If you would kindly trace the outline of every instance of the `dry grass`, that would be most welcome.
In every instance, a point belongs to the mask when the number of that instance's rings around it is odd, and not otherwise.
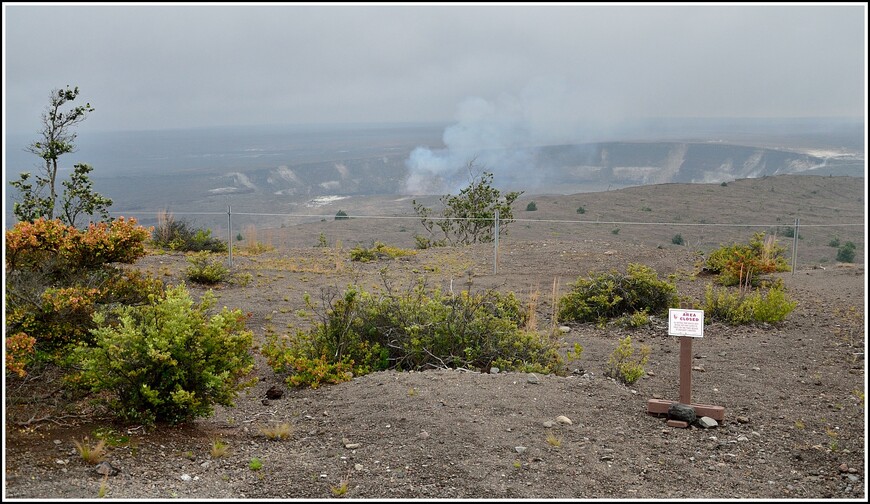
[[[533,332],[537,331],[537,306],[540,295],[540,291],[536,286],[533,290],[530,286],[530,290],[528,303],[526,324],[524,329],[527,331]]]
[[[552,296],[551,302],[552,308],[552,321],[551,334],[556,334],[558,326],[558,312],[560,281],[559,277],[555,277],[553,281]]]
[[[215,459],[220,458],[224,456],[228,453],[229,448],[228,444],[219,439],[216,439],[212,441],[210,452],[211,457]]]
[[[293,429],[290,423],[285,422],[283,423],[275,423],[268,426],[261,426],[259,429],[262,435],[271,440],[285,440],[290,438],[293,433]]]
[[[104,460],[107,453],[106,446],[106,441],[101,439],[92,447],[86,437],[80,444],[78,441],[73,441],[77,451],[84,461],[90,464],[96,464]]]
[[[547,437],[546,438],[546,442],[550,445],[557,448],[561,447],[561,445],[562,441],[552,433],[548,433]]]

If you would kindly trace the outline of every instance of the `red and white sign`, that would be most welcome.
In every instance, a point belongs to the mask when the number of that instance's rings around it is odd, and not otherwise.
[[[679,336],[703,338],[704,316],[704,310],[698,310],[678,309],[670,308],[669,313],[668,335],[673,336]]]

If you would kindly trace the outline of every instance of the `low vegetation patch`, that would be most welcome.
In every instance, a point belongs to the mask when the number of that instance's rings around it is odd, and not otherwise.
[[[375,261],[381,259],[393,259],[417,254],[416,250],[410,250],[389,246],[381,242],[377,241],[369,248],[357,246],[350,250],[350,257],[352,261],[365,262]]]
[[[674,306],[677,300],[676,287],[672,284],[658,278],[657,274],[652,268],[638,264],[629,264],[626,274],[615,271],[579,279],[571,285],[571,291],[559,300],[559,320],[567,321],[605,323],[609,320],[629,316],[627,323],[634,326],[643,325],[649,314],[659,314]]]
[[[706,285],[705,298],[703,307],[706,321],[718,321],[733,325],[737,325],[753,323],[777,323],[783,321],[790,312],[796,307],[797,303],[789,299],[783,289],[781,278],[766,290],[760,289],[748,293],[725,288],[717,289],[711,284]]]
[[[775,236],[767,236],[761,232],[753,235],[748,244],[734,244],[720,247],[709,254],[705,263],[707,269],[718,275],[717,283],[727,286],[737,285],[742,287],[758,285],[762,275],[780,271],[790,271],[790,267],[787,263],[784,255],[786,250],[776,242]]]
[[[545,334],[523,330],[527,314],[513,293],[503,294],[493,291],[474,293],[463,291],[454,295],[428,289],[422,282],[402,292],[389,291],[378,296],[351,285],[340,297],[334,290],[323,290],[319,307],[306,300],[319,319],[313,329],[281,337],[271,335],[262,351],[276,372],[289,373],[288,384],[317,386],[346,380],[353,376],[386,369],[419,370],[430,368],[459,368],[486,370],[493,366],[506,370],[548,373],[560,372],[561,358],[558,352],[558,341]]]
[[[210,252],[205,251],[192,254],[187,257],[188,265],[186,272],[187,279],[193,282],[212,285],[228,280],[230,276],[230,270],[222,262],[222,258],[215,258]]]
[[[171,213],[165,211],[158,214],[158,224],[153,230],[151,238],[152,244],[166,250],[192,252],[206,251],[217,252],[227,252],[227,244],[221,240],[212,237],[210,229],[197,228],[189,222],[183,219],[175,219]]]

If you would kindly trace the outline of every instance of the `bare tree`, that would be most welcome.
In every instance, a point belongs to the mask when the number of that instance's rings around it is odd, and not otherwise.
[[[58,160],[60,156],[74,151],[76,134],[72,129],[81,122],[95,109],[88,103],[66,110],[61,110],[64,106],[76,99],[79,93],[78,86],[71,90],[68,85],[65,89],[53,89],[49,97],[49,103],[42,115],[42,129],[39,140],[35,141],[25,149],[43,159],[42,173],[35,176],[35,185],[29,182],[31,174],[26,172],[20,175],[20,179],[10,183],[22,194],[22,201],[14,203],[13,212],[20,221],[30,221],[43,217],[53,220],[58,206]],[[104,219],[108,219],[107,207],[112,204],[111,200],[93,192],[87,175],[92,169],[88,164],[77,164],[70,180],[63,183],[65,189],[59,216],[66,224],[75,225],[76,217],[81,213],[91,214],[100,213]]]

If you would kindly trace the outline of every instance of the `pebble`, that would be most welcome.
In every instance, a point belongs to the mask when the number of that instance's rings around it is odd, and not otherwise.
[[[705,429],[714,428],[718,427],[718,423],[715,419],[705,416],[701,416],[697,421],[699,426]]]
[[[358,463],[354,465],[354,469],[357,471],[361,471],[363,469],[363,465]]]
[[[345,444],[345,448],[350,449],[356,449],[361,447],[361,444],[359,443],[347,443],[349,444]]]
[[[422,440],[424,440],[429,439],[430,435],[427,431],[423,430],[418,434],[418,438]]]
[[[555,425],[553,421],[548,420],[542,423],[545,428],[551,428]]]
[[[492,367],[490,370],[490,374],[498,374],[500,371],[501,370],[497,367]]]
[[[180,476],[180,479],[184,481],[189,481],[193,478],[190,475],[185,473]]]
[[[565,333],[567,333],[571,331],[571,328],[568,326],[560,326],[559,328],[560,332]]]
[[[536,374],[532,373],[531,373],[527,379],[527,382],[531,384],[537,384],[539,383],[539,379]]]
[[[749,418],[745,416],[737,416],[736,419],[738,423],[745,424],[750,422]]]
[[[515,450],[518,454],[521,454],[525,452],[527,448],[523,446],[517,446],[516,445]]]
[[[555,418],[555,420],[560,423],[568,425],[573,425],[572,421],[567,417],[562,415],[561,415]]]
[[[746,435],[742,435],[737,438],[737,441],[744,442],[749,440],[750,439],[745,436]]]
[[[693,371],[704,372],[705,372],[705,369],[701,366],[693,366],[692,369]]]

